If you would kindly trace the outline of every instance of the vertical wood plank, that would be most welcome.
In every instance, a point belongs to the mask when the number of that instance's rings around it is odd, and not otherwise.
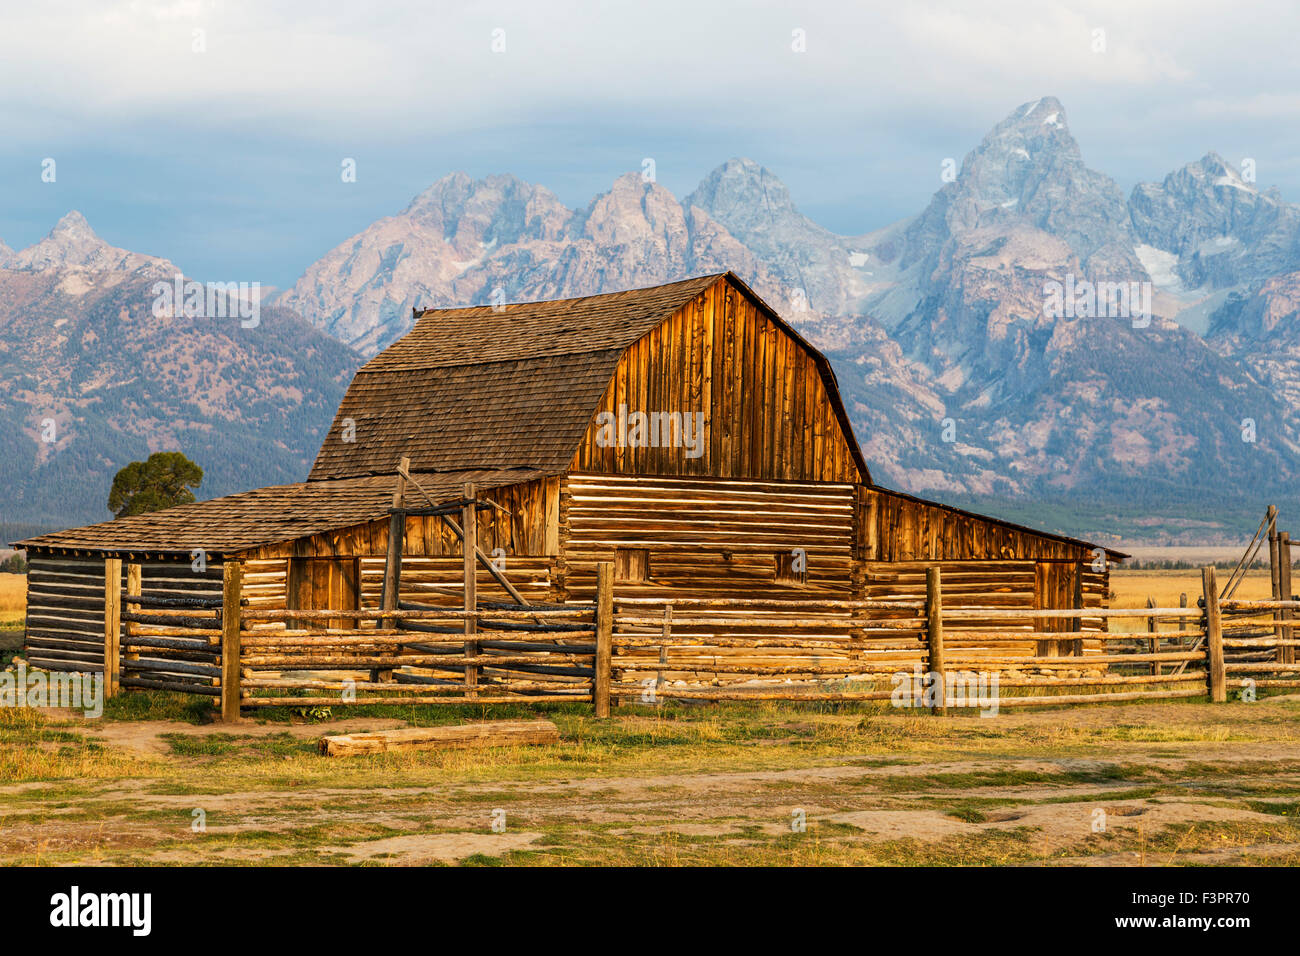
[[[142,593],[142,565],[133,561],[126,566],[126,592],[127,596],[126,611],[136,611],[140,610],[140,603],[130,602],[129,597],[139,597]],[[139,652],[134,650],[127,650],[123,656],[127,660],[139,660]],[[130,624],[125,626],[129,634]]]
[[[1279,585],[1281,600],[1289,602],[1293,600],[1291,543],[1288,531],[1279,535],[1278,545],[1279,559],[1278,565],[1279,575]],[[1282,609],[1281,620],[1281,636],[1284,641],[1291,641],[1293,633],[1293,628],[1291,623],[1294,618],[1294,611],[1288,608]],[[1295,647],[1284,645],[1278,649],[1277,660],[1282,663],[1293,663]]]
[[[103,682],[105,699],[115,696],[120,688],[121,585],[121,575],[122,563],[120,558],[111,557],[104,560],[104,659]]]

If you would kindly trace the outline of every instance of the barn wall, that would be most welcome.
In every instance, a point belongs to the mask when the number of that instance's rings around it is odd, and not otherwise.
[[[651,581],[645,585],[619,582],[615,589],[620,596],[662,596],[667,587],[678,597],[802,597],[819,594],[843,598],[851,597],[853,553],[853,485],[845,484],[778,483],[650,476],[634,477],[586,473],[569,475],[561,494],[561,554],[559,590],[571,600],[589,600],[594,594],[597,562],[614,560],[617,547],[649,550]],[[795,549],[802,549],[807,558],[807,587],[775,583],[777,554],[789,554]]]
[[[52,670],[103,670],[104,626],[105,566],[103,558],[83,558],[33,552],[29,552],[26,643],[28,660],[32,664]],[[147,595],[165,591],[220,598],[222,589],[222,563],[208,561],[204,573],[194,571],[188,559],[168,561],[150,560],[141,562],[142,593]],[[125,587],[126,564],[124,560],[120,587]]]
[[[571,465],[574,471],[613,474],[732,477],[847,482],[862,480],[814,357],[747,296],[727,283],[717,283],[629,348],[619,364],[597,411],[617,414],[621,404],[630,412],[703,412],[705,440],[700,458],[689,458],[681,448],[601,446],[594,418]]]

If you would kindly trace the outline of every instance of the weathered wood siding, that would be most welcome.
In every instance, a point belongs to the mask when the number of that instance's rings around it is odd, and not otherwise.
[[[573,471],[634,475],[658,475],[842,482],[864,481],[814,355],[766,314],[751,298],[729,283],[719,282],[632,345],[620,361],[597,411],[617,414],[621,404],[631,412],[704,413],[704,451],[698,458],[688,458],[683,448],[601,446],[594,418],[573,460]]]
[[[976,560],[990,561],[1023,559],[1092,561],[1095,555],[1084,546],[915,499],[883,489],[862,488],[859,492],[861,551],[864,559],[889,562]]]

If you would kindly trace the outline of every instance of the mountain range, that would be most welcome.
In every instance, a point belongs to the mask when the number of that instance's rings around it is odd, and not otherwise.
[[[895,488],[1001,512],[1034,510],[1059,529],[1103,535],[1110,515],[1160,514],[1160,522],[1133,521],[1128,535],[1205,537],[1216,515],[1251,510],[1286,491],[1300,474],[1300,433],[1291,414],[1300,393],[1300,208],[1255,185],[1252,165],[1233,166],[1214,152],[1126,195],[1112,179],[1086,165],[1060,102],[1049,96],[1016,108],[969,153],[917,215],[866,235],[837,236],[800,213],[784,183],[751,159],[729,159],[681,199],[642,173],[626,173],[584,208],[568,209],[551,190],[504,174],[477,179],[455,172],[324,255],[263,309],[261,325],[149,317],[147,286],[181,271],[168,262],[110,247],[72,213],[42,243],[17,253],[0,244],[0,476],[15,521],[97,519],[112,471],[147,449],[181,446],[209,470],[208,494],[302,476],[352,370],[410,328],[412,308],[565,297],[613,291],[730,269],[740,275],[831,358],[872,473]],[[41,441],[39,422],[51,417],[66,425],[53,445]]]

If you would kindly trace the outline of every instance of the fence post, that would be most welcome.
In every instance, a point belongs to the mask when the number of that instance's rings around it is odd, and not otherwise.
[[[1279,557],[1278,571],[1280,600],[1289,602],[1293,600],[1292,581],[1292,563],[1289,533],[1284,532],[1279,535],[1278,549]],[[1295,613],[1288,608],[1281,611],[1282,624],[1280,632],[1283,641],[1291,641],[1293,634],[1292,621]],[[1294,663],[1294,648],[1284,644],[1278,648],[1278,653],[1274,656],[1280,663]]]
[[[400,601],[400,582],[402,558],[404,552],[405,514],[405,479],[401,474],[409,472],[410,458],[403,455],[399,460],[397,485],[393,494],[380,602],[381,610],[388,611],[397,609]],[[371,681],[387,683],[393,680],[393,669],[370,669]],[[380,618],[379,628],[390,628],[394,626],[393,618]],[[358,607],[363,603],[358,599]],[[356,620],[353,627],[360,623]],[[358,583],[360,578],[358,569]]]
[[[1155,654],[1159,652],[1158,622],[1155,616],[1147,616],[1146,621],[1147,632],[1153,636],[1148,639],[1148,649],[1150,653]],[[1152,676],[1160,676],[1162,672],[1161,664],[1157,661],[1152,661],[1150,667]],[[1149,596],[1146,602],[1146,606],[1149,610],[1157,606],[1153,598]]]
[[[1215,568],[1207,565],[1202,571],[1207,651],[1207,675],[1209,692],[1212,702],[1226,702],[1226,676],[1221,618]]]
[[[596,617],[596,650],[594,662],[593,691],[593,705],[596,718],[608,718],[610,714],[613,613],[613,587],[614,567],[612,562],[598,562],[597,569]]]
[[[1269,562],[1271,585],[1271,600],[1280,602],[1282,592],[1281,588],[1279,550],[1279,536],[1276,524],[1277,510],[1276,505],[1269,505],[1266,514],[1266,520],[1268,528]],[[1274,636],[1276,640],[1281,640],[1283,615],[1281,609],[1275,609],[1272,614]]]
[[[239,720],[241,695],[240,678],[240,665],[241,643],[240,639],[243,563],[228,557],[223,564],[222,617],[221,622],[222,633],[221,644],[222,651],[221,702],[221,718],[223,722],[234,722]]]
[[[105,699],[112,698],[120,688],[121,577],[121,558],[105,558],[104,585],[104,656],[103,683]]]
[[[937,704],[932,709],[932,713],[939,715],[946,715],[946,701],[947,697],[944,658],[942,612],[941,572],[939,566],[931,566],[926,569],[926,616],[927,624],[928,670],[937,690]]]
[[[466,482],[463,487],[463,497],[466,501],[462,509],[462,536],[464,571],[464,632],[465,636],[464,653],[467,658],[478,656],[480,648],[477,638],[477,596],[476,587],[477,566],[476,562],[477,540],[477,505],[475,484]],[[479,664],[472,664],[465,667],[466,698],[477,698],[480,670]]]

